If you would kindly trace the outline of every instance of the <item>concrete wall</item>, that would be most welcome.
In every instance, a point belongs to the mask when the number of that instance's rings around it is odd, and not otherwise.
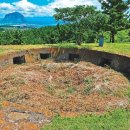
[[[101,65],[104,66],[106,64],[110,66],[112,68],[118,71],[121,71],[130,73],[130,57],[128,57],[120,55],[103,52],[91,50],[83,49],[74,49],[56,48],[45,48],[41,49],[33,49],[25,51],[13,53],[8,54],[0,57],[0,67],[7,65],[13,64],[13,58],[15,57],[19,57],[24,55],[25,57],[26,63],[35,62],[41,60],[40,55],[41,54],[51,54],[51,56],[54,60],[59,61],[66,61],[70,60],[70,54],[72,55],[71,60],[81,61],[85,61],[90,62],[97,65]],[[77,55],[80,56],[77,58],[73,58]]]

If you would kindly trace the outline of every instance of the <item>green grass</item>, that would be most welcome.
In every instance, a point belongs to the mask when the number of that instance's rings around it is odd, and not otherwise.
[[[108,52],[112,53],[125,55],[130,56],[130,43],[113,43],[115,44],[111,43],[106,43],[108,44],[104,44],[104,47],[100,47],[97,45],[96,44],[88,45],[83,44],[82,46],[84,47],[88,47],[89,49],[101,51]]]
[[[118,54],[129,56],[130,56],[130,43],[113,43],[115,44],[111,43],[106,43],[105,42],[104,47],[99,47],[98,44],[94,43],[87,44],[83,44],[80,46],[78,46],[72,43],[65,43],[67,44],[62,44],[52,45],[56,47],[60,47],[63,48],[61,47],[66,48],[73,48],[86,49],[84,48],[88,49],[101,51],[113,53]]]
[[[108,43],[104,44],[104,47],[99,47],[98,44],[94,43],[89,44],[85,43],[87,44],[83,44],[80,46],[76,45],[73,43],[64,43],[60,44],[52,44],[46,45],[48,44],[44,45],[12,45],[0,46],[0,55],[6,54],[6,53],[18,51],[32,49],[40,48],[51,47],[66,48],[75,48],[84,49],[84,48],[88,49],[101,51],[113,53],[118,54],[129,56],[130,56],[130,43]]]
[[[130,130],[130,111],[122,110],[115,110],[117,111],[110,112],[104,115],[93,115],[83,116],[72,118],[68,118],[56,117],[50,124],[45,126],[42,130]]]

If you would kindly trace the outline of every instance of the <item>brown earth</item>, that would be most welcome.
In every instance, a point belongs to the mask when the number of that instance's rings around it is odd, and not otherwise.
[[[118,108],[129,108],[129,101],[126,95],[129,85],[129,81],[121,74],[109,69],[100,67],[89,63],[83,62],[77,63],[56,63],[52,61],[44,61],[38,63],[19,65],[14,65],[6,67],[0,70],[0,99],[1,103],[0,118],[0,130],[16,130],[14,129],[23,130],[39,130],[45,123],[49,123],[55,115],[67,116],[71,117],[93,112],[98,113],[102,113],[108,110]]]

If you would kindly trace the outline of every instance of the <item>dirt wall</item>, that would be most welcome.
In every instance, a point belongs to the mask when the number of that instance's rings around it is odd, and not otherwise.
[[[83,61],[90,62],[97,65],[104,66],[109,66],[114,69],[118,71],[129,72],[130,74],[130,57],[123,56],[121,55],[113,54],[105,52],[91,50],[85,49],[75,49],[57,48],[43,48],[41,49],[33,49],[25,51],[12,53],[6,55],[0,56],[0,67],[2,67],[6,65],[9,65],[14,64],[14,58],[19,57],[25,56],[25,63],[35,62],[45,58],[45,59],[50,58],[51,58],[57,61],[75,61],[73,62]]]

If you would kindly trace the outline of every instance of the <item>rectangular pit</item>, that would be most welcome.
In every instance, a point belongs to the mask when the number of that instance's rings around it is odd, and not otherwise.
[[[72,61],[78,61],[80,58],[79,54],[69,54],[69,60]]]
[[[13,64],[21,64],[26,63],[24,54],[23,56],[14,57],[13,60]]]
[[[111,64],[112,60],[110,60],[112,59],[102,58],[99,65],[103,67],[107,66],[111,66]]]
[[[49,53],[40,53],[40,58],[44,60],[47,59],[51,58],[51,54]]]

